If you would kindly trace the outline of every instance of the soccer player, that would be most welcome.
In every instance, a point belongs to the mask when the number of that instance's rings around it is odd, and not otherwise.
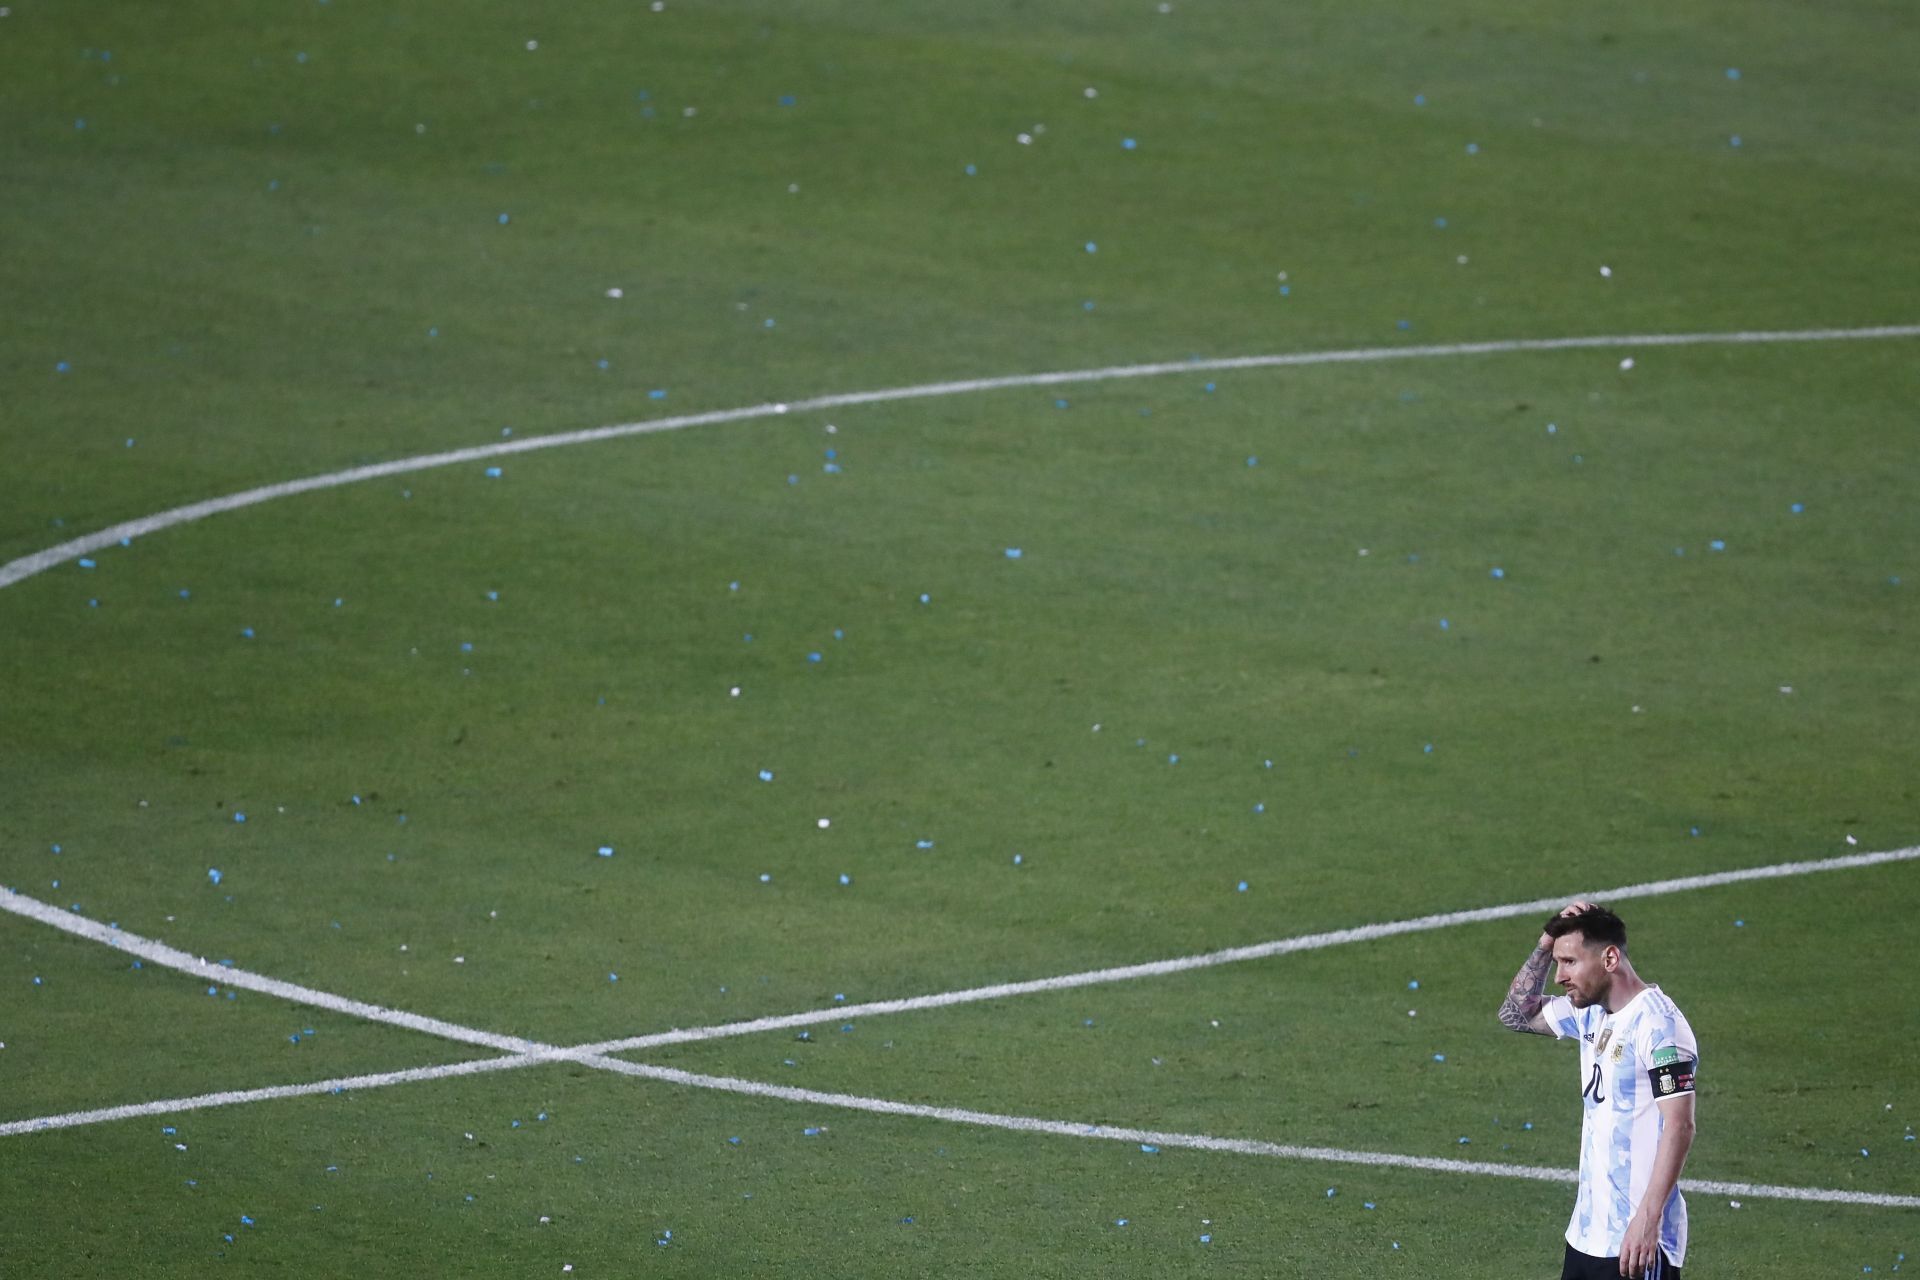
[[[1548,921],[1533,953],[1520,968],[1498,1013],[1509,1030],[1578,1040],[1583,1114],[1577,1199],[1567,1230],[1562,1280],[1609,1280],[1616,1277],[1679,1280],[1687,1246],[1687,1211],[1677,1183],[1695,1134],[1696,1040],[1686,1018],[1658,986],[1642,981],[1628,959],[1626,926],[1612,911],[1588,902],[1573,902]],[[1550,962],[1566,995],[1549,997],[1543,994]]]

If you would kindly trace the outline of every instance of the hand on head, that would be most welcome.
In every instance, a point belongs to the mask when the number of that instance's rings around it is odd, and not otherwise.
[[[1585,901],[1571,902],[1549,919],[1549,924],[1558,919],[1578,916],[1595,908],[1596,904]],[[1538,945],[1541,950],[1552,950],[1553,937],[1543,930]]]

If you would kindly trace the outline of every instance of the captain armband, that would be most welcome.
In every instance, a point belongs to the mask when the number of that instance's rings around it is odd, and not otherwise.
[[[1696,1062],[1677,1047],[1664,1047],[1655,1050],[1648,1075],[1656,1097],[1664,1097],[1693,1092],[1695,1087]]]

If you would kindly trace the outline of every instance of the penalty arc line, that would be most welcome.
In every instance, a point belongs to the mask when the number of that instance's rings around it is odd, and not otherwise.
[[[1314,1147],[1042,1119],[802,1089],[700,1074],[604,1056],[618,1041],[564,1048],[494,1034],[322,992],[220,965],[0,888],[0,908],[196,975],[220,977],[231,984],[441,1037],[510,1050],[504,1057],[289,1085],[216,1093],[0,1123],[0,1136],[215,1107],[500,1071],[565,1061],[623,1074],[687,1086],[831,1107],[1011,1130],[1299,1160],[1562,1182],[1576,1178],[1572,1170]],[[1548,910],[1561,903],[1557,897],[1297,937],[1172,960],[896,1001],[880,1002],[679,1032],[630,1039],[660,1044],[747,1034],[810,1022],[931,1007],[1124,980]],[[1626,886],[1591,896],[1622,900],[1741,882],[1920,859],[1920,846],[1898,850],[1788,863]],[[1688,1178],[1682,1188],[1696,1193],[1920,1209],[1920,1197]]]
[[[654,433],[779,416],[790,413],[1002,390],[1193,373],[1570,350],[1852,341],[1920,337],[1920,325],[1889,325],[1872,327],[1714,333],[1584,336],[1287,353],[1167,362],[950,381],[819,396],[789,403],[777,402],[529,437],[394,460],[253,488],[126,521],[0,564],[0,590],[59,565],[132,538],[278,499],[379,478],[548,449]]]

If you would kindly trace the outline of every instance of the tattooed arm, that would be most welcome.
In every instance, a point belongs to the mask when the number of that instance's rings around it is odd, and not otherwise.
[[[1552,959],[1550,949],[1551,941],[1543,936],[1543,945],[1537,947],[1521,967],[1512,982],[1498,1015],[1502,1024],[1512,1031],[1548,1035],[1552,1034],[1541,1012],[1546,1002],[1544,989]]]
[[[1502,1024],[1513,1031],[1546,1035],[1554,1034],[1541,1013],[1546,1001],[1544,989],[1552,959],[1553,938],[1543,931],[1533,952],[1518,971],[1500,1008],[1498,1016]],[[1558,917],[1576,916],[1592,907],[1590,902],[1573,902],[1557,913]]]

